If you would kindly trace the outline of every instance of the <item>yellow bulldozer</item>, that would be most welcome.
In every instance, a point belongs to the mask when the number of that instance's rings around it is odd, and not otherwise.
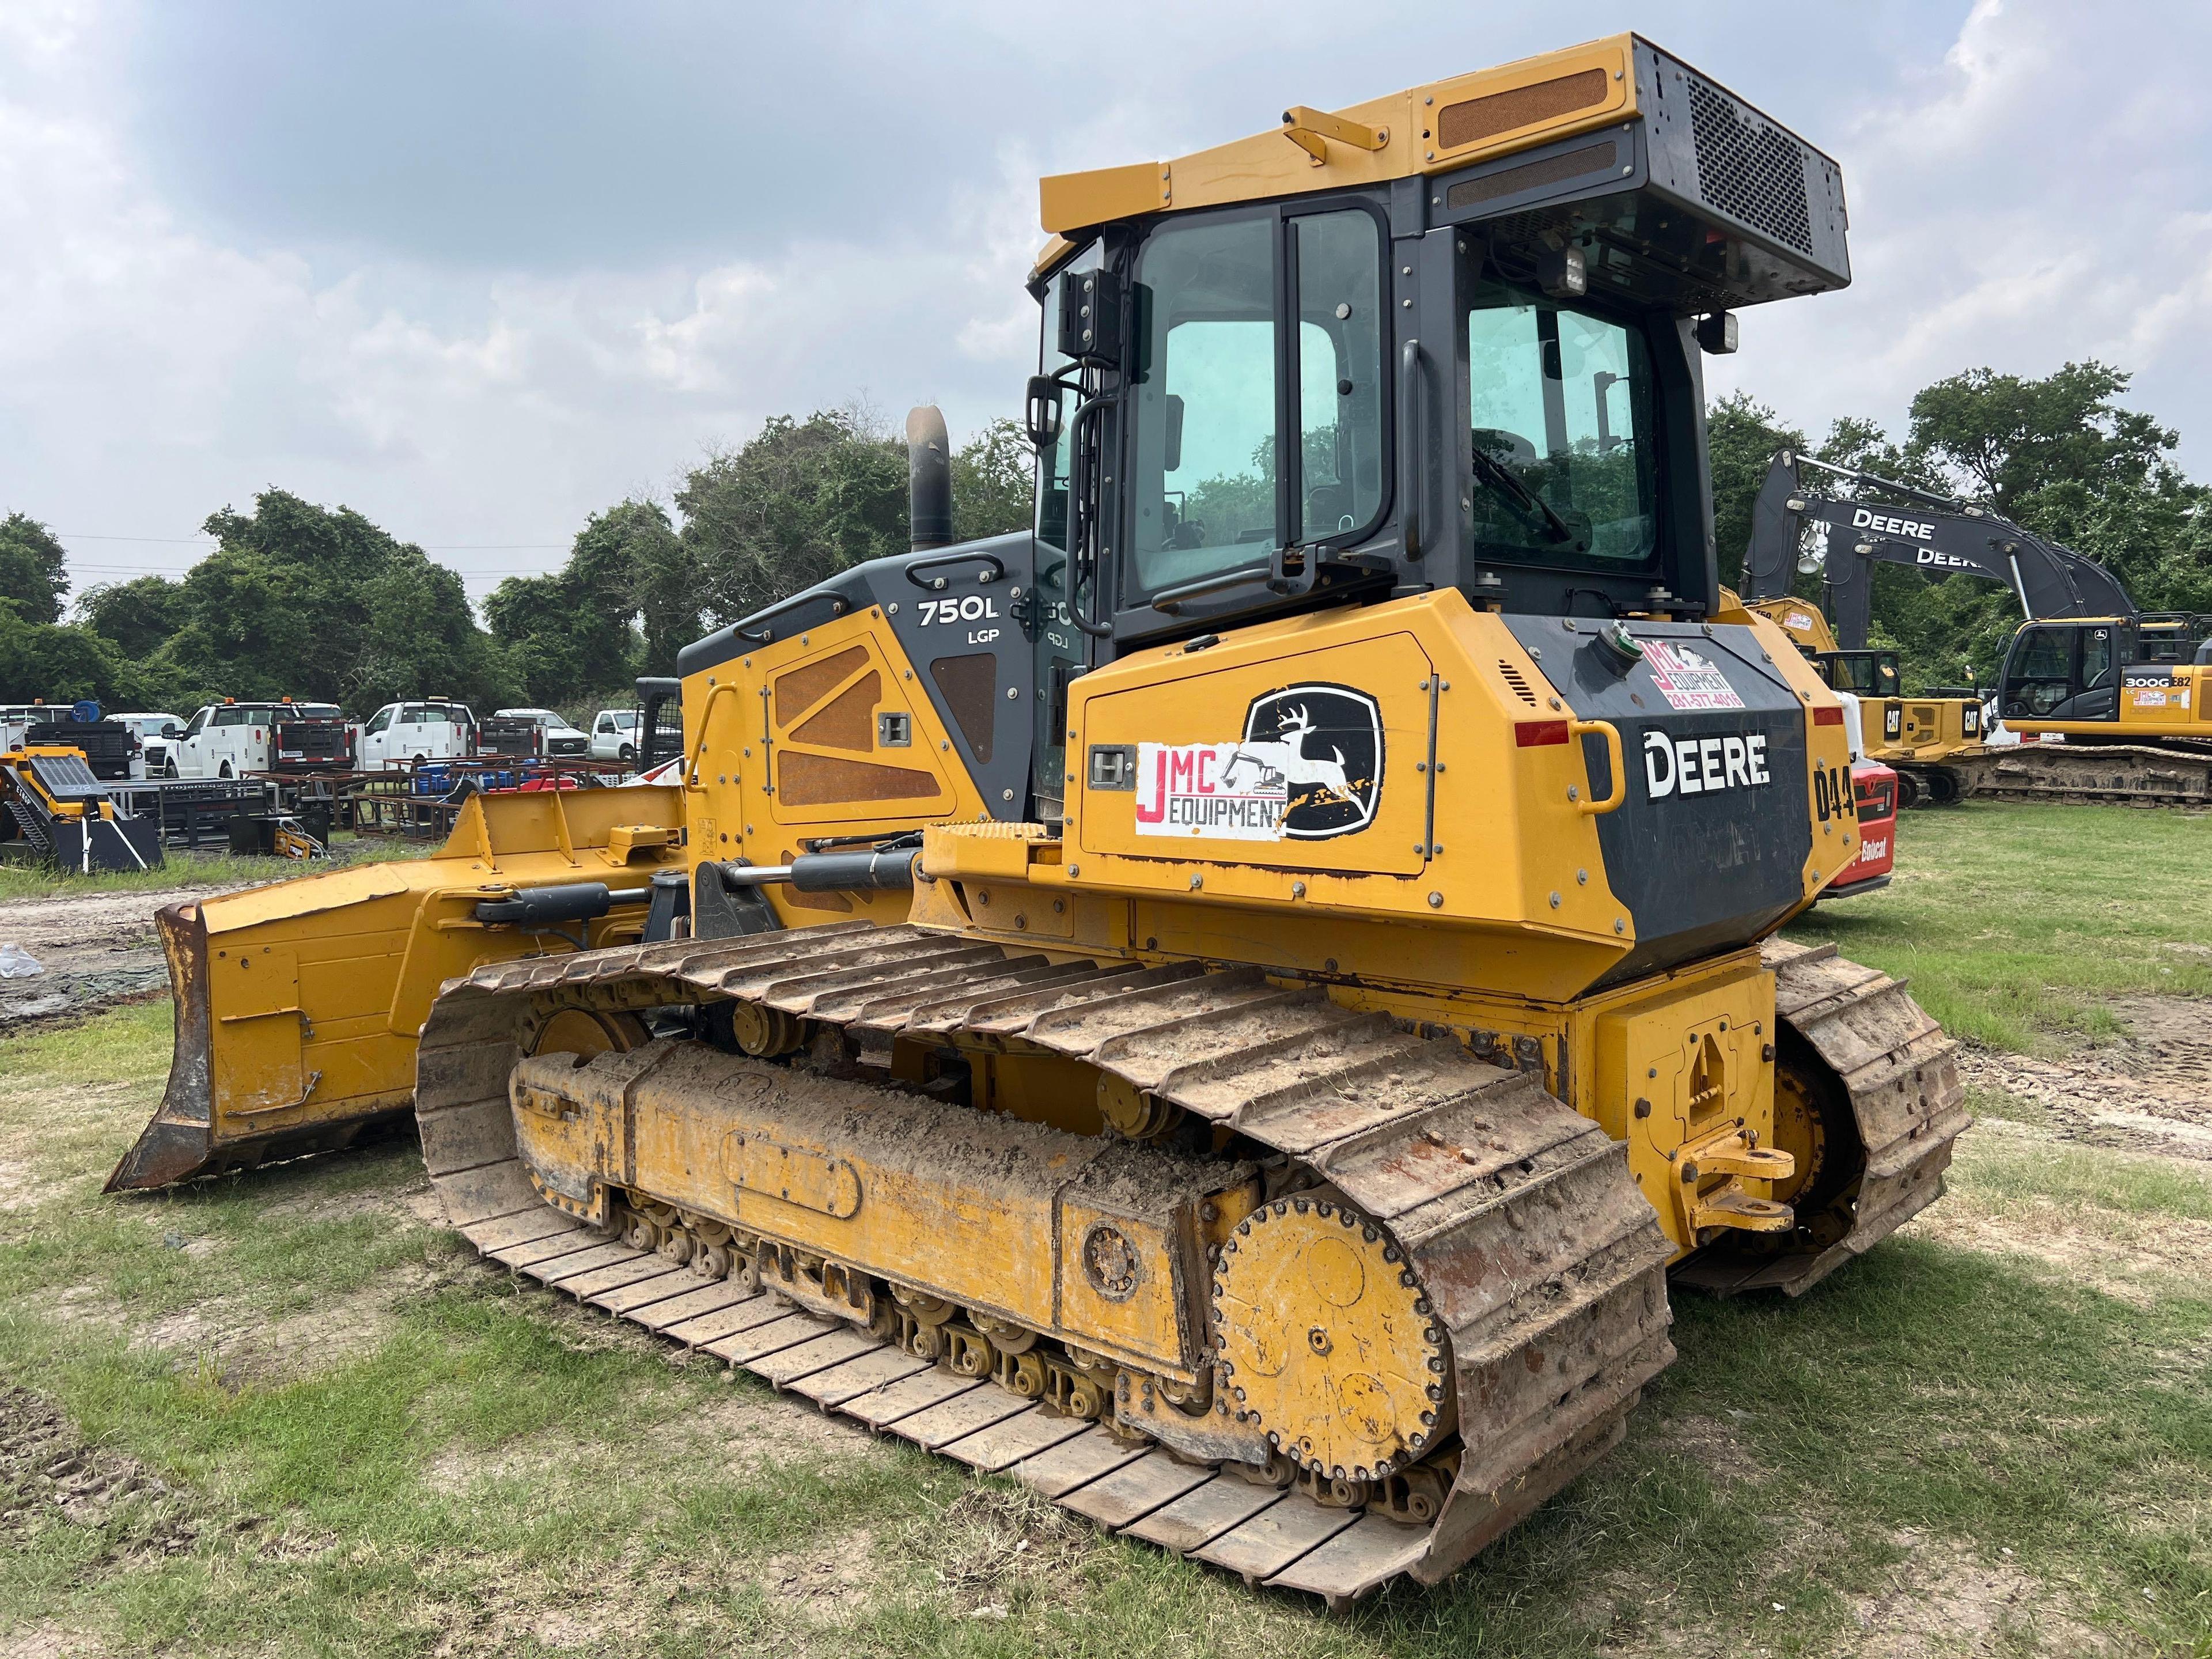
[[[449,1221],[494,1261],[979,1469],[1008,1471],[1071,1510],[1261,1582],[1347,1601],[1401,1574],[1439,1580],[1601,1455],[1672,1353],[1668,1285],[1799,1293],[1936,1200],[1964,1114],[1948,1040],[1887,975],[1775,938],[1858,850],[1841,706],[1779,628],[1721,600],[1705,471],[1700,352],[1734,349],[1736,309],[1848,281],[1839,172],[1784,127],[1642,38],[1625,35],[1328,112],[1294,106],[1274,130],[1182,158],[1043,180],[1040,361],[1024,421],[1041,457],[1034,532],[952,545],[941,420],[909,422],[915,544],[722,629],[681,653],[682,775],[675,786],[476,799],[440,855],[179,906],[161,918],[179,1005],[176,1062],[161,1111],[110,1184],[135,1188],[335,1143],[411,1108]]]

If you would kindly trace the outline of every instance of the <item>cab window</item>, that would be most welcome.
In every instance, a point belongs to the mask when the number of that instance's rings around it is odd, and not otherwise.
[[[225,706],[216,710],[214,723],[218,728],[241,726],[247,723],[249,710],[235,706]]]
[[[1137,273],[1146,346],[1133,398],[1138,488],[1132,539],[1138,586],[1148,593],[1251,562],[1275,547],[1277,369],[1273,317],[1274,216],[1254,214],[1169,227],[1155,234],[1140,253]]]
[[[2084,690],[2097,690],[2109,686],[2112,682],[2113,654],[2111,629],[2093,629],[2086,631],[2082,646],[2081,684]]]
[[[403,708],[399,714],[400,723],[414,725],[424,723],[429,717],[429,712],[424,706],[414,705]]]
[[[392,721],[394,711],[392,708],[388,707],[380,710],[373,717],[365,729],[365,735],[373,735],[383,732],[389,727]]]
[[[204,708],[195,714],[183,732],[182,738],[188,738],[198,734],[207,724],[210,710]]]
[[[1477,556],[1513,562],[1603,568],[1638,567],[1655,560],[1657,538],[1656,386],[1644,333],[1571,301],[1553,300],[1490,269],[1471,281],[1466,327],[1468,357],[1472,530]]]

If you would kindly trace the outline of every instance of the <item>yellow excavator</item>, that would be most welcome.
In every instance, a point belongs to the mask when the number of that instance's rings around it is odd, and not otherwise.
[[[1841,177],[1826,155],[1649,41],[1625,35],[1330,112],[1293,106],[1276,129],[1189,156],[1043,181],[1040,360],[1025,410],[1040,468],[1035,532],[952,545],[942,421],[909,421],[915,544],[721,629],[682,653],[678,785],[474,799],[441,855],[177,907],[162,916],[180,1017],[168,1096],[111,1185],[128,1188],[342,1139],[410,1105],[449,1221],[491,1260],[878,1428],[1025,1483],[1074,1512],[1261,1582],[1346,1601],[1399,1575],[1439,1580],[1604,1454],[1672,1350],[1668,1285],[1800,1293],[1935,1200],[1965,1115],[1949,1042],[1894,980],[1776,935],[1858,851],[1841,706],[1781,629],[1721,599],[1705,478],[1700,352],[1734,349],[1736,309],[1847,282]]]
[[[2212,800],[2212,616],[2141,611],[2119,580],[2105,567],[1984,507],[1786,450],[1776,453],[1755,501],[1744,574],[1749,605],[1787,630],[1835,687],[1867,698],[1867,752],[1899,773],[1901,805],[1969,796],[2203,805]],[[1937,580],[1961,577],[1998,582],[2014,592],[2026,619],[2009,645],[1993,702],[2006,737],[1996,738],[1975,689],[1903,696],[1895,653],[1867,649],[1874,564],[1911,568]],[[1793,562],[1797,574],[1820,574],[1825,603],[1818,608],[1790,592]],[[1808,468],[1829,480],[1826,492],[1805,485]]]

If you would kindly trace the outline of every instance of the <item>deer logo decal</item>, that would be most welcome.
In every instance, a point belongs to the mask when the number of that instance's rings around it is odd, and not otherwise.
[[[1379,804],[1383,770],[1384,743],[1378,703],[1365,693],[1340,684],[1310,684],[1277,690],[1255,700],[1248,710],[1243,737],[1224,762],[1224,773],[1235,779],[1279,782],[1288,797],[1280,830],[1288,838],[1319,840],[1354,832],[1370,823]]]

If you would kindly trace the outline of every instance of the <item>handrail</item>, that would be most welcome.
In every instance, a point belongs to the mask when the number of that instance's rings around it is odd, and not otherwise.
[[[1268,562],[1219,573],[1164,590],[1151,599],[1152,607],[1173,616],[1184,600],[1255,580],[1264,580],[1273,572],[1273,560]]]
[[[1091,638],[1111,637],[1112,626],[1096,622],[1085,610],[1079,587],[1080,560],[1086,552],[1085,543],[1096,541],[1097,526],[1083,510],[1091,486],[1085,443],[1085,422],[1095,416],[1101,418],[1109,398],[1094,398],[1079,405],[1069,425],[1070,459],[1070,556],[1068,613],[1071,623]],[[1101,562],[1094,553],[1087,556],[1092,579],[1091,599],[1095,603],[1103,594],[1103,582]]]
[[[1612,776],[1612,790],[1607,798],[1577,801],[1577,811],[1584,817],[1610,813],[1626,801],[1628,785],[1622,741],[1617,727],[1608,720],[1574,719],[1569,722],[1570,736],[1577,738],[1588,733],[1600,733],[1604,737]]]
[[[1419,487],[1425,401],[1421,396],[1423,373],[1419,339],[1408,338],[1401,348],[1399,392],[1399,480],[1401,537],[1407,558],[1419,558],[1422,553]]]
[[[908,580],[925,589],[943,589],[945,579],[939,577],[932,581],[923,580],[918,573],[942,565],[978,562],[990,567],[989,573],[979,579],[986,583],[1003,579],[1006,574],[1005,563],[996,555],[969,550],[933,553],[911,561],[904,566],[904,574]]]
[[[778,602],[732,626],[732,637],[755,644],[766,644],[773,641],[773,631],[763,628],[757,632],[751,631],[746,624],[759,625],[805,603],[827,598],[830,601],[832,618],[843,615],[848,607],[845,599],[834,594],[826,594],[810,589]]]

